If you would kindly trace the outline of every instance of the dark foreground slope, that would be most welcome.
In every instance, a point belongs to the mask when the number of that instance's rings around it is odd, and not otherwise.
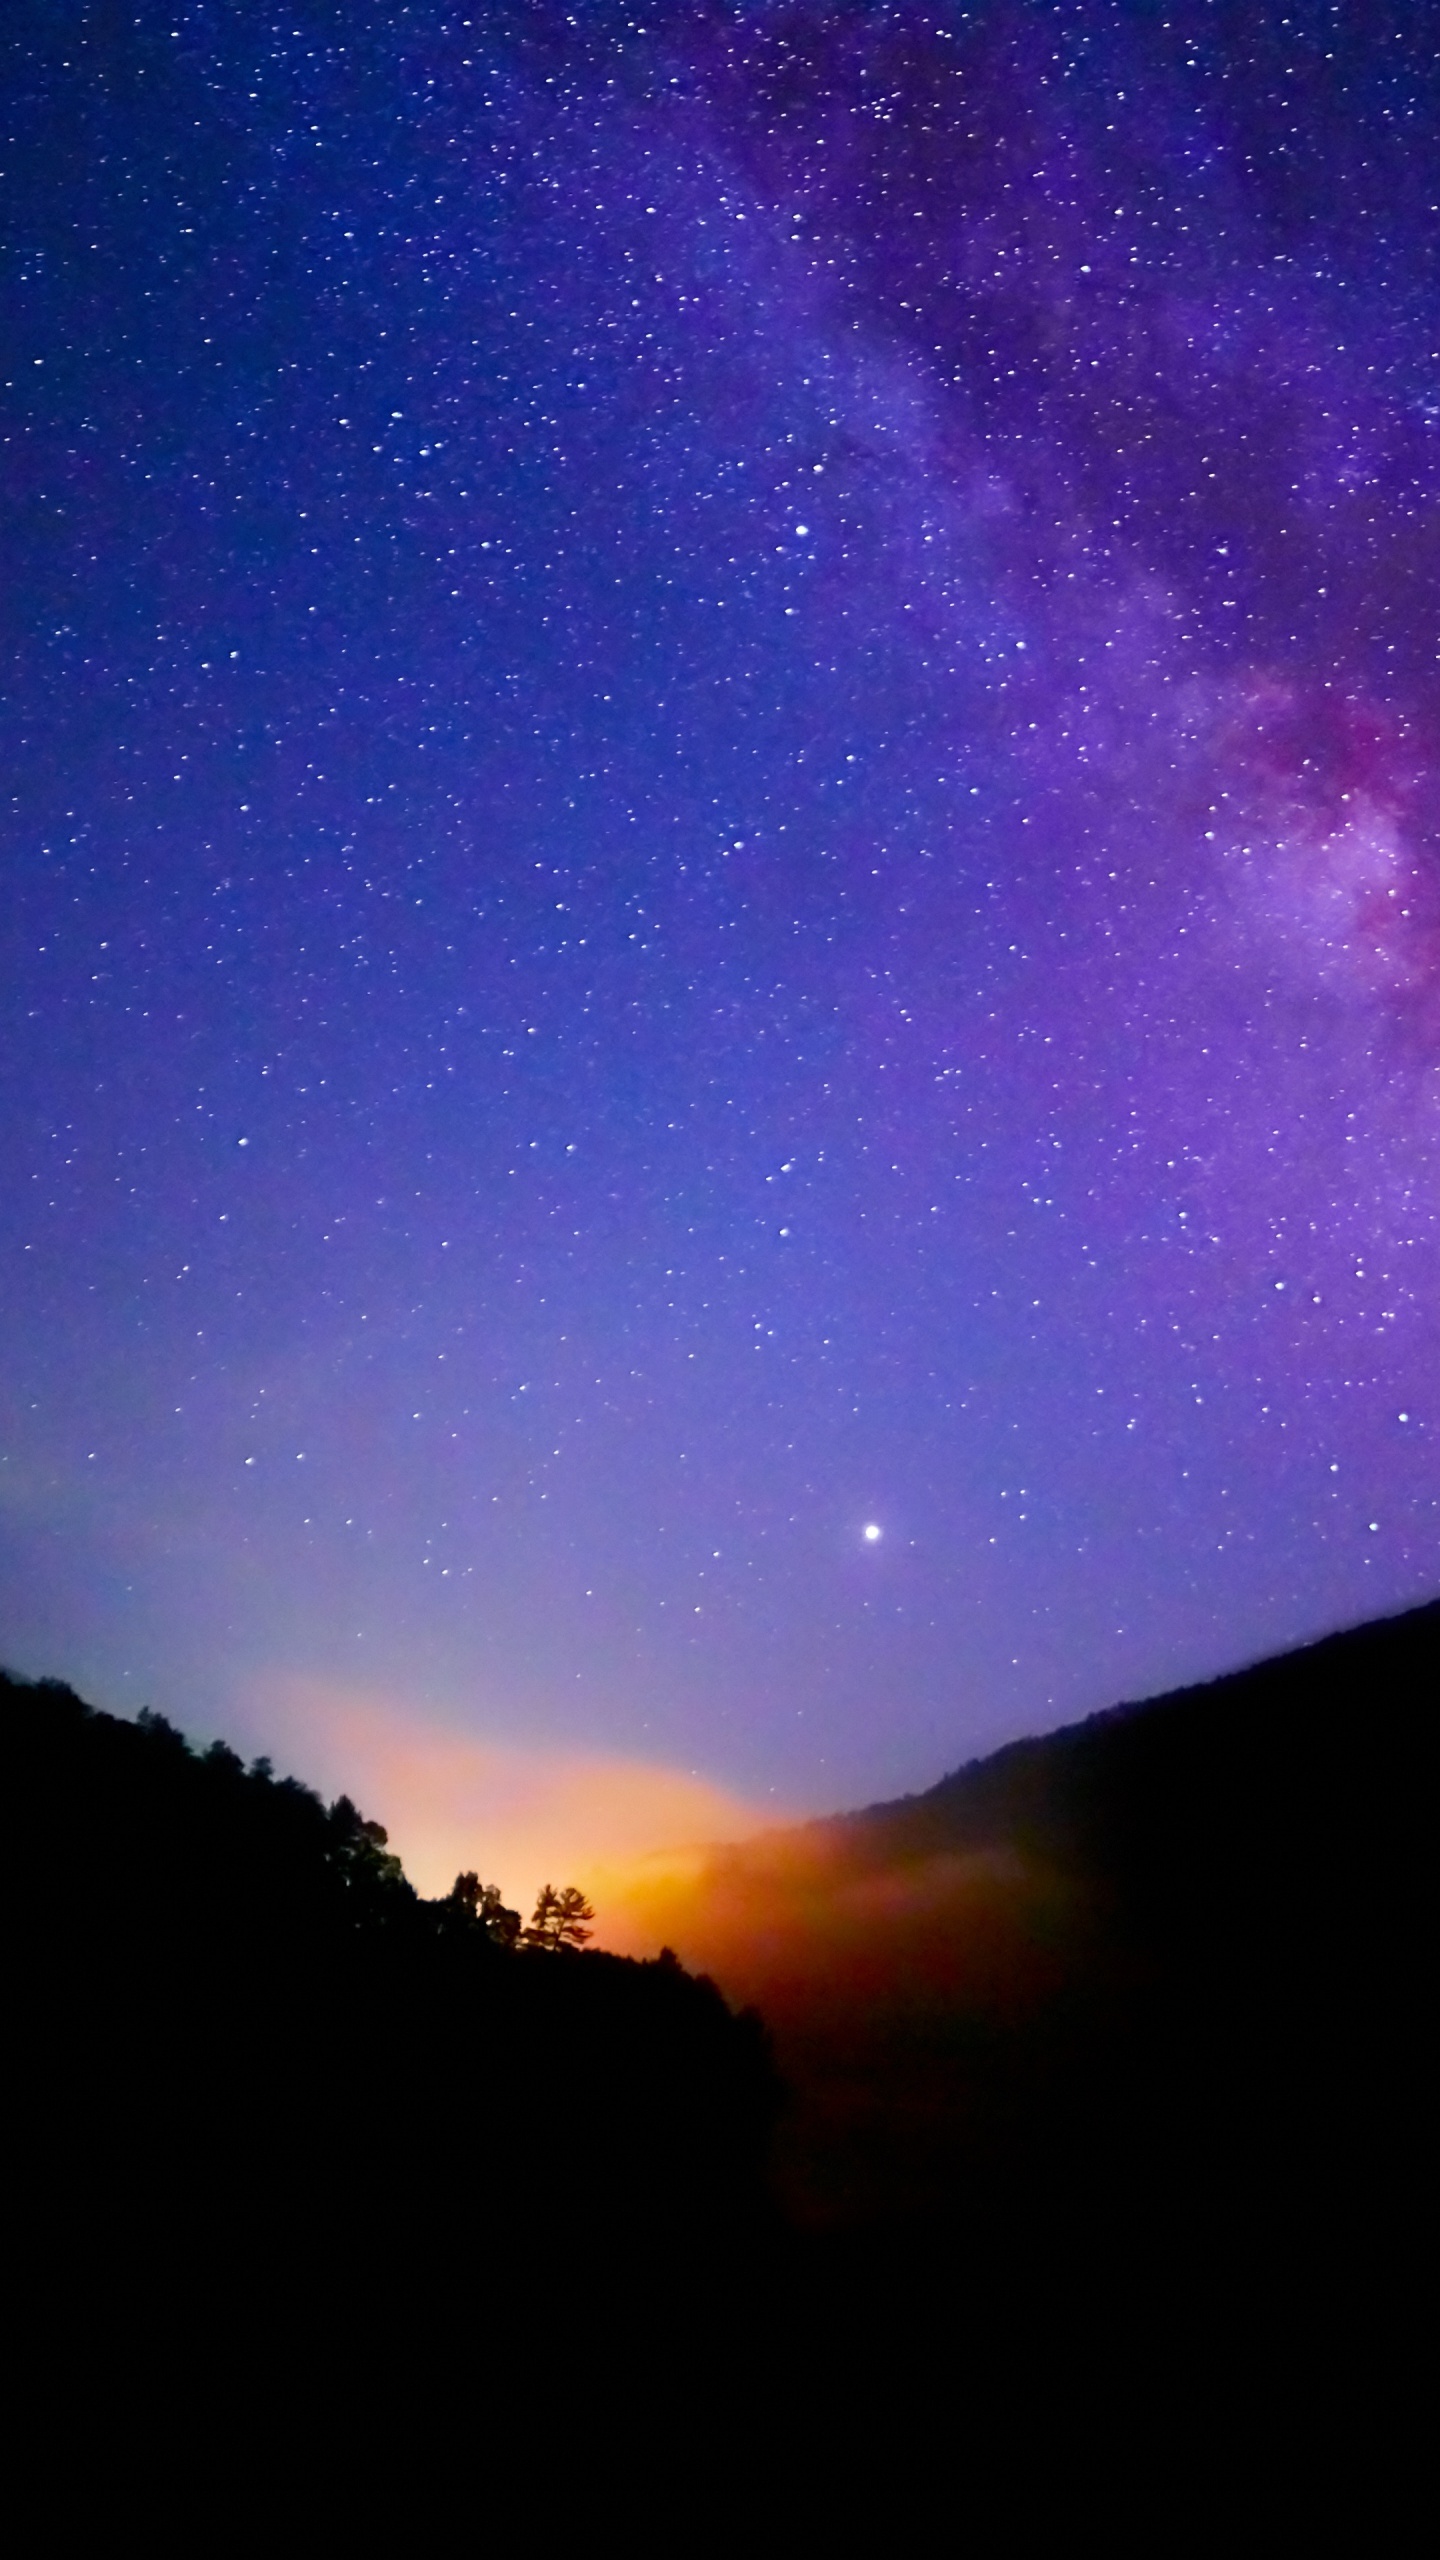
[[[7,2058],[18,2147],[10,2192],[9,2317],[51,2418],[62,2408],[76,2435],[59,2486],[161,2433],[171,2468],[208,2440],[233,2491],[277,2463],[279,2444],[342,2487],[398,2468],[433,2486],[437,2467],[492,2463],[519,2410],[546,2403],[574,2412],[622,2368],[640,2401],[675,2400],[676,2336],[706,2334],[696,2306],[750,2295],[771,2225],[761,2174],[776,2092],[760,2029],[674,1962],[501,1949],[455,1904],[420,1902],[373,1824],[217,1747],[200,1756],[161,1721],[133,1725],[90,1710],[66,1688],[4,1681],[0,1735],[10,1884]]]
[[[25,2164],[16,2185],[33,2367],[86,2448],[104,2410],[144,2442],[155,2406],[212,2489],[248,2429],[247,2471],[272,2484],[290,2459],[371,2498],[384,2480],[547,2512],[565,2488],[688,2528],[697,2515],[893,2533],[937,2519],[961,2550],[1015,2549],[1043,2525],[1161,2551],[1309,2542],[1324,2528],[1389,2549],[1420,2442],[1431,2170],[1421,2102],[1434,2007],[1432,1887],[1440,1611],[1432,1608],[993,1756],[920,1797],[718,1854],[675,1925],[682,1950],[764,2005],[790,2091],[778,2161],[789,2226],[768,2219],[760,2178],[774,2098],[761,2041],[705,1984],[669,1965],[501,1953],[442,1906],[419,1904],[354,1810],[85,1710],[66,1691],[9,1688],[4,1766],[19,1915],[12,1929]]]
[[[711,1963],[730,1992],[761,2003],[793,2099],[779,2133],[783,2190],[807,2234],[811,2315],[822,2338],[885,2340],[884,2353],[854,2360],[838,2345],[826,2367],[824,2427],[951,2448],[962,2468],[1005,2447],[1015,2497],[1100,2470],[1107,2495],[1145,2499],[1152,2461],[1194,2501],[1244,2472],[1328,2497],[1365,2470],[1371,2501],[1393,2496],[1417,2402],[1413,2339],[1426,2320],[1432,2168],[1426,2090],[1435,2017],[1434,1840],[1440,1689],[1440,1607],[1352,1631],[1221,1680],[1001,1751],[918,1797],[719,1852],[669,1922],[687,1960]],[[1151,2522],[1161,2548],[1178,2527],[1163,2499]]]
[[[966,2211],[977,2182],[1034,2173],[1067,2194],[1081,2180],[1114,2190],[1186,2171],[1191,2215],[1218,2180],[1243,2179],[1258,2198],[1278,2184],[1290,2215],[1306,2174],[1336,2176],[1346,2144],[1374,2165],[1412,2123],[1434,1977],[1430,1917],[1440,1678],[1440,1606],[1342,1634],[1210,1683],[999,1751],[917,1797],[753,1842],[718,1858],[677,1926],[677,1942],[763,2006],[805,2105],[786,2133],[796,2206],[821,2224],[893,2223]]]

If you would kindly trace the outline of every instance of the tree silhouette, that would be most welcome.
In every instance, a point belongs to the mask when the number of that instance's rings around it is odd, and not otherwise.
[[[581,1948],[594,1933],[584,1924],[596,1917],[581,1888],[571,1886],[558,1890],[546,1882],[538,1896],[531,1922],[523,1933],[523,1942],[528,1946],[554,1951]]]
[[[465,1871],[458,1875],[448,1900],[469,1923],[482,1928],[493,1943],[507,1949],[515,1947],[521,1933],[520,1913],[504,1905],[499,1885],[482,1883],[475,1871]]]

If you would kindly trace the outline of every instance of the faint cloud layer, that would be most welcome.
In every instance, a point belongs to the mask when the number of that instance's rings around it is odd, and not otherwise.
[[[491,1741],[417,1710],[404,1699],[309,1679],[281,1677],[263,1685],[255,1719],[297,1772],[331,1798],[342,1791],[385,1826],[413,1884],[428,1897],[445,1892],[462,1869],[476,1869],[527,1910],[542,1881],[578,1881],[603,1894],[605,1876],[654,1857],[684,1852],[691,1843],[748,1835],[776,1818],[695,1774],[609,1754],[589,1754]],[[608,1928],[602,1907],[597,1935],[607,1945],[649,1942],[643,1927]]]

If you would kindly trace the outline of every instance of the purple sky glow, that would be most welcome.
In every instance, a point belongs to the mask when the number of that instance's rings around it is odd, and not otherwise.
[[[1305,6],[620,6],[111,8],[18,0],[7,24],[4,976],[8,1061],[0,1150],[0,1656],[311,1770],[303,1698],[352,1692],[497,1748],[655,1764],[751,1804],[818,1810],[922,1786],[975,1751],[1440,1589],[1440,303],[1436,275],[1440,72],[1424,11]]]

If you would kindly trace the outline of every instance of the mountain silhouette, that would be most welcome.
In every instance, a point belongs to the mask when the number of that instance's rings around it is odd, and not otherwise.
[[[1246,2147],[1258,2178],[1261,2123],[1281,2146],[1316,2110],[1335,2136],[1378,2106],[1402,2113],[1414,2057],[1414,2002],[1427,1952],[1428,1836],[1440,1691],[1440,1605],[1328,1638],[1217,1680],[1001,1749],[918,1795],[714,1851],[660,1910],[679,1945],[765,2009],[791,2078],[831,2108],[830,2145],[818,2117],[795,2199],[823,2221],[936,2210],[955,2183],[954,2141],[973,2168],[984,2143],[1055,2142],[1069,2160],[1124,2143],[1163,2151],[1187,2123],[1197,2144]],[[1048,2088],[1006,2085],[1007,2063]]]
[[[710,2510],[839,2530],[922,2518],[956,2495],[980,2537],[1091,2517],[1156,2549],[1209,2547],[1241,2508],[1257,2532],[1293,2537],[1352,2501],[1372,2544],[1400,2510],[1419,2422],[1414,2352],[1429,2201],[1423,2059],[1435,1988],[1430,1912],[1440,1607],[1429,1607],[996,1753],[913,1797],[709,1853],[670,1913],[681,1954],[763,2009],[788,2094],[782,2113],[765,2031],[684,1964],[497,1944],[477,1877],[439,1904],[413,1894],[376,1823],[150,1718],[131,1726],[47,1682],[0,1684],[10,1870],[18,2321],[46,2404],[90,2407],[103,2374],[105,2460],[130,2461],[165,2405],[170,2468],[209,2495],[248,2428],[261,2478],[407,2479],[462,2504],[477,2460],[507,2481],[560,2431],[587,2478],[704,2486]]]
[[[1088,2494],[1169,2549],[1182,2524],[1175,2483],[1222,2534],[1228,2497],[1287,2532],[1368,2469],[1368,2532],[1409,2471],[1407,2427],[1419,2427],[1409,2339],[1423,2314],[1422,2241],[1430,2210],[1426,2048],[1435,1999],[1432,1830],[1440,1699],[1440,1607],[1433,1605],[994,1753],[918,1795],[718,1850],[656,1909],[682,1951],[764,2012],[791,2098],[779,2130],[778,2181],[804,2243],[816,2440],[955,2447],[961,2409],[971,2464],[998,2460],[1015,2502]],[[855,2367],[843,2344],[858,2327],[898,2349]],[[1040,2463],[1015,2446],[1016,2425],[1044,2442]]]

